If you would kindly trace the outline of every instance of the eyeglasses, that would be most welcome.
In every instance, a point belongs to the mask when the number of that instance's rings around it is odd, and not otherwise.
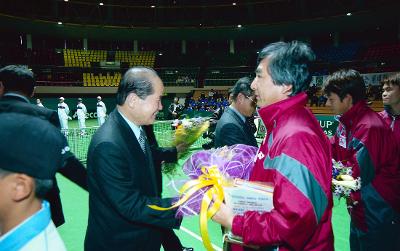
[[[249,96],[244,96],[251,101],[254,106],[258,105],[257,104],[257,103],[253,98]]]

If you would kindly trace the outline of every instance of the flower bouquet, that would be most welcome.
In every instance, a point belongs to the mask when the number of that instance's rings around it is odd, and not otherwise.
[[[173,121],[172,126],[176,128],[174,136],[173,135],[172,146],[176,146],[183,143],[187,145],[188,147],[194,143],[195,143],[198,138],[208,129],[209,125],[209,121],[205,118],[193,118],[191,119],[187,119],[179,120],[177,119]],[[163,174],[170,176],[175,176],[178,165],[175,163],[164,163],[162,169]],[[185,152],[180,155],[180,158],[187,158],[187,152]]]
[[[192,155],[183,165],[183,171],[191,180],[185,183],[179,191],[181,195],[180,199],[170,208],[162,208],[152,205],[149,206],[156,210],[168,210],[174,208],[178,208],[176,215],[178,217],[200,214],[200,230],[204,245],[207,250],[213,250],[210,241],[207,230],[207,220],[211,218],[215,213],[224,199],[224,187],[228,186],[232,186],[234,178],[239,178],[247,180],[254,165],[254,161],[258,148],[250,146],[238,144],[232,146],[200,151]]]
[[[332,159],[333,168],[332,169],[332,190],[334,195],[340,198],[344,197],[345,198],[349,198],[351,192],[359,190],[361,187],[361,178],[359,177],[355,179],[354,179],[352,175],[352,171],[351,167],[347,166],[346,166],[340,161],[336,161]]]
[[[234,178],[238,178],[248,180],[249,176],[254,164],[254,159],[256,155],[258,148],[241,144],[237,144],[232,146],[200,151],[192,155],[184,164],[182,168],[184,173],[193,180],[198,179],[204,173],[202,168],[216,166],[225,183],[228,182]],[[200,189],[184,203],[180,206],[177,212],[177,216],[184,216],[195,215],[200,212],[200,203],[204,195],[204,193],[210,187],[204,187],[204,189]]]
[[[204,118],[193,118],[191,119],[186,119],[175,121],[174,120],[174,124],[178,125],[176,127],[173,143],[175,146],[179,144],[184,143],[190,146],[191,145],[208,129],[209,125],[209,123],[208,119]]]

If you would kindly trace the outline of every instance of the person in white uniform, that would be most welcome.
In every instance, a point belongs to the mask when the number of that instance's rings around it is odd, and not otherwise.
[[[83,135],[85,134],[85,129],[86,127],[85,122],[87,111],[86,107],[83,103],[82,98],[78,98],[77,111],[78,123],[80,131],[80,134]]]
[[[66,247],[51,219],[50,207],[48,202],[43,199],[44,195],[49,191],[53,184],[53,179],[58,168],[62,166],[63,157],[69,150],[66,143],[66,139],[57,128],[45,120],[31,115],[16,113],[0,113],[0,138],[8,144],[0,144],[0,151],[3,155],[0,159],[0,250],[15,251],[30,251],[34,250],[47,251],[65,251]]]
[[[102,103],[102,99],[101,96],[98,96],[97,99],[97,111],[98,125],[101,126],[105,121],[106,114],[107,110],[105,105],[103,101]]]
[[[68,134],[68,123],[69,113],[69,109],[68,105],[64,102],[64,97],[60,97],[59,99],[58,110],[58,114],[60,122],[61,128],[61,130],[66,137]]]
[[[35,100],[37,101],[36,102],[37,106],[44,107],[44,106],[39,98]]]

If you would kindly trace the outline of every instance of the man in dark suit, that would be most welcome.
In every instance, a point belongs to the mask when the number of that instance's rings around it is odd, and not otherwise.
[[[250,87],[251,81],[247,76],[238,80],[235,85],[231,90],[232,104],[226,108],[221,118],[218,120],[215,132],[215,147],[230,146],[236,144],[244,144],[257,147],[257,143],[252,128],[246,120],[253,115],[256,107],[253,90]]]
[[[23,66],[10,65],[0,69],[0,82],[4,89],[4,93],[0,100],[0,113],[21,113],[34,116],[46,120],[58,128],[60,128],[60,123],[58,117],[57,112],[49,109],[32,104],[29,102],[28,97],[32,97],[34,92],[35,82],[33,74],[29,69]],[[73,154],[67,154],[63,162],[63,166],[58,169],[58,172],[78,185],[87,191],[87,174],[86,169]],[[57,227],[61,225],[65,222],[60,196],[60,192],[55,177],[53,180],[54,185],[46,195],[45,198],[50,204],[52,220]]]
[[[120,250],[142,250],[151,251],[160,250],[162,233],[166,229],[179,228],[181,220],[174,217],[175,210],[160,211],[152,209],[147,205],[157,205],[163,207],[169,207],[172,203],[171,199],[160,199],[153,156],[157,154],[151,150],[149,143],[141,126],[153,124],[157,114],[162,108],[161,99],[164,89],[162,81],[153,69],[142,67],[135,67],[130,69],[124,74],[117,91],[117,107],[109,116],[108,120],[97,130],[92,139],[88,152],[89,217],[85,240],[85,250],[90,251],[112,250],[116,248]]]
[[[154,163],[154,167],[156,171],[156,178],[158,190],[158,196],[161,197],[162,193],[162,165],[165,161],[165,163],[176,163],[178,160],[178,153],[181,153],[187,150],[188,146],[183,143],[175,147],[161,147],[159,146],[153,129],[153,125],[147,125],[142,127],[145,132],[153,154]],[[178,237],[172,229],[165,229],[163,232],[161,241],[164,251],[175,251],[179,250],[188,251],[193,250],[192,248],[184,247],[181,243]]]

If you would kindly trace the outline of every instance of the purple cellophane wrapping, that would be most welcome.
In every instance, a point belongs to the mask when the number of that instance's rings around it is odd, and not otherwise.
[[[214,165],[217,166],[222,175],[228,178],[239,178],[248,180],[252,169],[254,165],[254,161],[258,148],[241,144],[237,144],[232,146],[200,151],[192,155],[183,165],[183,172],[191,179],[197,179],[202,174],[201,169],[203,166],[209,167]],[[200,205],[204,194],[208,188],[201,189],[192,196],[183,204],[179,208],[176,214],[179,217],[198,214],[200,210]]]

